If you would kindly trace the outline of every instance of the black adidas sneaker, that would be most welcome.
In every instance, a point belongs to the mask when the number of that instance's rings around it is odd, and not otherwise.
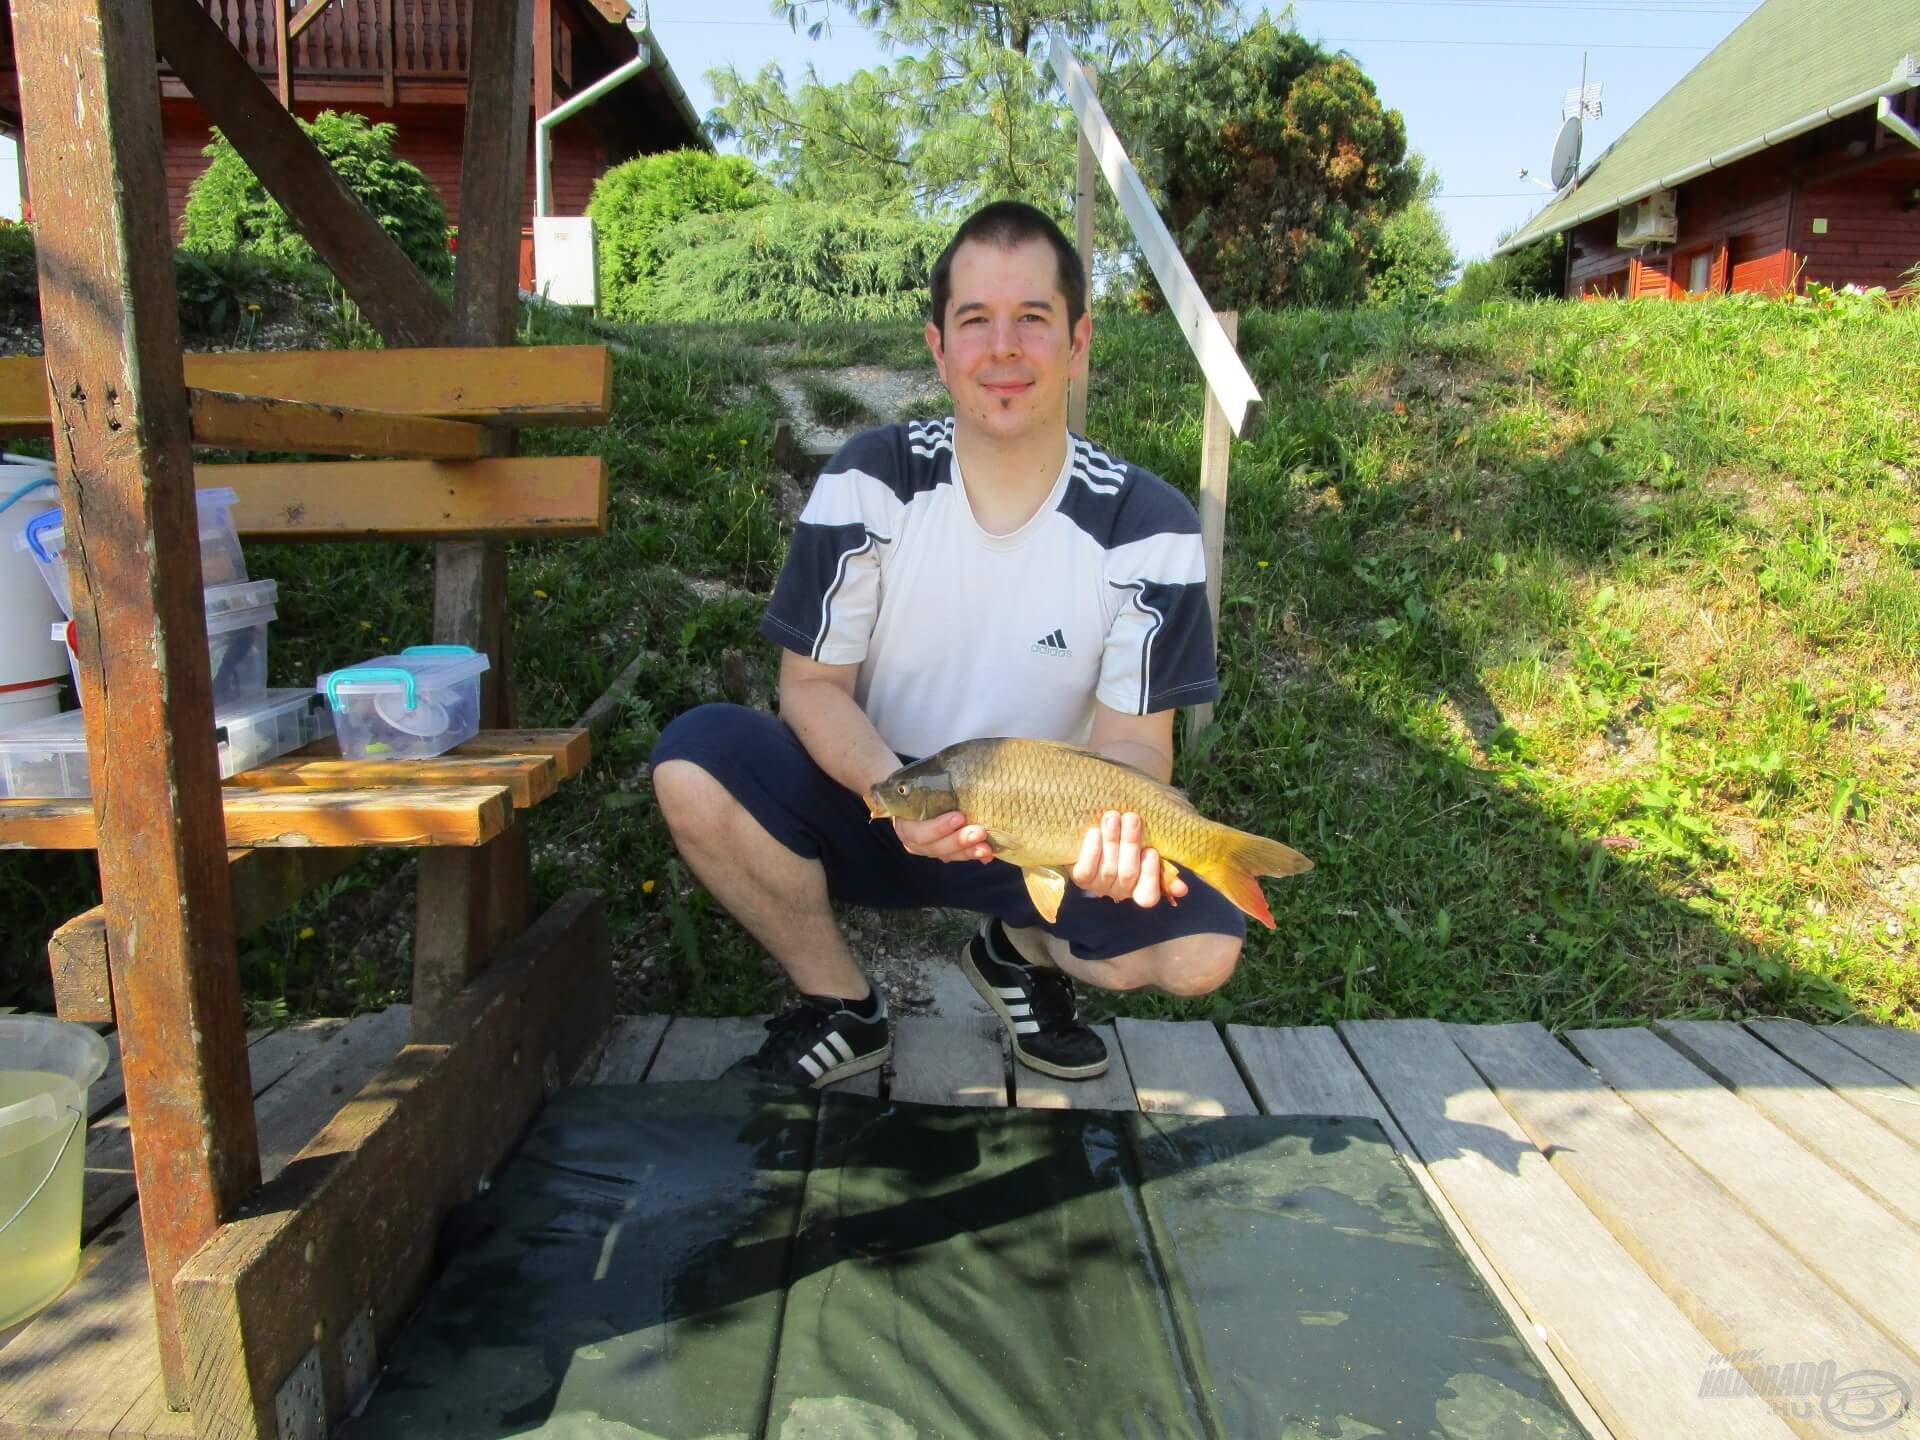
[[[724,1076],[764,1083],[819,1088],[880,1067],[891,1056],[890,1029],[883,998],[873,991],[879,1002],[874,1017],[862,1017],[838,997],[801,996],[797,1003],[764,1024],[769,1033],[759,1050],[730,1066]]]
[[[1030,965],[1019,959],[999,920],[988,920],[969,943],[960,960],[964,975],[1005,1024],[1016,1059],[1034,1070],[1063,1079],[1088,1079],[1104,1074],[1110,1064],[1105,1044],[1098,1034],[1076,1018],[1071,980],[1057,969]]]

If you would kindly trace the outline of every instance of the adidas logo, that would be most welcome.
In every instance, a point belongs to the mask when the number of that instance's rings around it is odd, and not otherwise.
[[[1032,653],[1049,655],[1064,658],[1072,657],[1073,652],[1066,644],[1061,630],[1057,629],[1033,643],[1030,647]]]

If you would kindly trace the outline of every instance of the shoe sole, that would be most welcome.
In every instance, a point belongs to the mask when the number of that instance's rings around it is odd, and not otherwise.
[[[880,1067],[892,1056],[891,1040],[877,1051],[848,1062],[824,1075],[818,1080],[813,1082],[809,1088],[820,1089],[867,1072]]]
[[[1006,1030],[1014,1055],[1019,1062],[1032,1070],[1060,1079],[1077,1080],[1095,1078],[1106,1073],[1110,1066],[1110,1056],[1104,1057],[1095,1065],[1076,1067],[1062,1066],[1030,1055],[1022,1047],[1015,1027],[1017,1023],[991,983],[981,974],[973,962],[970,946],[962,952],[960,964],[964,974],[976,991],[998,1016]]]

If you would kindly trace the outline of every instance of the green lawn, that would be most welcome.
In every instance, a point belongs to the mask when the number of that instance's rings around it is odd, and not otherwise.
[[[1217,724],[1178,768],[1204,810],[1305,849],[1318,870],[1267,887],[1279,928],[1252,936],[1240,974],[1219,996],[1185,1004],[1136,996],[1115,1010],[1278,1023],[1389,1015],[1576,1025],[1657,1015],[1867,1017],[1913,1024],[1920,1006],[1912,933],[1920,923],[1920,520],[1919,312],[1722,302],[1503,306],[1463,315],[1292,312],[1244,317],[1240,344],[1268,401],[1264,424],[1234,448]],[[545,897],[586,882],[608,891],[625,1008],[716,1014],[766,1008],[781,992],[759,955],[676,866],[647,792],[643,760],[660,723],[731,684],[767,693],[774,654],[752,631],[783,550],[765,346],[786,366],[929,365],[914,326],[852,331],[617,331],[616,414],[604,431],[531,434],[531,450],[599,449],[612,464],[611,534],[599,541],[517,545],[511,570],[520,715],[531,725],[572,721],[638,650],[641,682],[588,775],[532,815],[537,883]],[[380,856],[242,947],[255,1014],[346,1011],[405,991],[404,857]],[[282,584],[272,663],[278,683],[426,637],[431,558],[423,547],[258,548],[249,564]],[[1090,433],[1191,491],[1201,434],[1199,374],[1167,318],[1100,317]],[[89,865],[68,855],[0,858],[1,1003],[36,1003],[49,926],[86,903]],[[593,339],[575,324],[535,318],[531,340]]]

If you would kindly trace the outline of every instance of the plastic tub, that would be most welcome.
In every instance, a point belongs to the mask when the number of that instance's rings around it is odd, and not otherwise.
[[[230,488],[212,488],[195,492],[198,509],[203,588],[234,585],[247,581],[245,562],[231,514],[238,495]],[[29,553],[64,615],[71,616],[73,607],[65,557],[65,532],[61,511],[57,508],[34,517],[14,539],[15,547]]]
[[[263,580],[210,588],[205,593],[205,609],[213,687],[213,702],[216,709],[253,700],[267,693],[268,628],[277,615],[277,581]]]
[[[79,1259],[88,1089],[108,1065],[108,1047],[92,1029],[43,1016],[0,1016],[0,1330],[33,1315],[59,1295],[74,1275]]]
[[[44,685],[13,690],[0,694],[0,735],[9,730],[59,713],[61,688],[59,682],[55,681]]]
[[[281,689],[216,711],[215,736],[219,774],[224,780],[333,732],[333,717],[322,697],[305,689]],[[90,794],[89,760],[82,711],[69,711],[0,734],[0,798],[84,798]]]
[[[23,543],[24,532],[39,516],[53,511],[58,491],[53,487],[50,465],[22,461],[0,464],[0,537],[0,701],[6,701],[22,691],[38,691],[60,679],[58,656],[46,646],[47,625],[61,614]]]
[[[488,657],[464,646],[419,646],[317,677],[316,689],[325,695],[332,709],[342,755],[348,758],[428,758],[448,751],[478,734],[480,676],[490,667]]]

